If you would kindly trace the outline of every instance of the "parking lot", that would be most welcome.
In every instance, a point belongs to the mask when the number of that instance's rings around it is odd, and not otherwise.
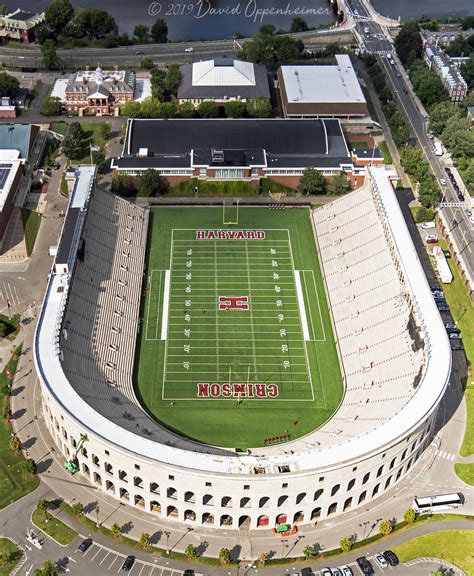
[[[76,550],[74,554],[70,559],[72,562],[80,564],[83,570],[88,562],[90,567],[90,573],[105,573],[109,570],[110,574],[118,573],[122,573],[122,568],[126,555],[118,552],[94,542],[84,553]],[[126,573],[135,576],[181,576],[183,571],[156,565],[154,562],[148,562],[137,559],[130,570]],[[162,557],[160,559],[161,564],[165,561]],[[195,576],[201,576],[197,571]]]

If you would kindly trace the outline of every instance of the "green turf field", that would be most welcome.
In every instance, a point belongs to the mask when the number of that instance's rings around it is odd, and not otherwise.
[[[270,438],[293,439],[316,429],[333,414],[342,397],[342,381],[308,209],[271,210],[267,208],[234,208],[228,209],[192,207],[155,209],[151,211],[146,262],[147,285],[141,305],[142,326],[137,347],[136,378],[137,391],[146,409],[164,425],[186,436],[209,444],[243,449],[261,446]]]

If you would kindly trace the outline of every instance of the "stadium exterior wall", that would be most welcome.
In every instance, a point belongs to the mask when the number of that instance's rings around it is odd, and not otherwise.
[[[106,441],[90,430],[86,430],[79,420],[65,411],[43,384],[43,413],[53,440],[66,458],[70,457],[81,433],[87,432],[88,439],[78,457],[82,476],[108,494],[129,505],[192,526],[235,528],[247,520],[250,528],[256,528],[268,519],[268,525],[273,526],[278,520],[304,524],[314,523],[330,516],[335,516],[369,502],[382,495],[406,475],[430,443],[434,433],[433,421],[436,416],[436,411],[414,431],[398,439],[375,454],[368,454],[364,460],[343,462],[337,467],[327,468],[322,464],[307,472],[284,474],[272,476],[218,474],[190,469],[184,465],[179,467],[143,458]],[[232,519],[232,525],[223,524],[226,516]],[[189,519],[194,513],[196,520]]]
[[[35,339],[35,363],[42,390],[43,413],[52,438],[66,459],[72,456],[81,434],[87,434],[87,440],[77,455],[80,475],[105,493],[138,509],[194,527],[237,528],[243,524],[251,528],[272,526],[278,521],[300,524],[310,524],[364,505],[385,493],[408,473],[430,443],[435,433],[434,420],[448,381],[451,363],[449,344],[444,328],[431,299],[424,298],[428,288],[393,191],[382,169],[371,169],[371,181],[384,195],[384,215],[390,213],[397,230],[397,251],[409,258],[416,274],[409,280],[430,328],[432,355],[424,380],[412,401],[381,429],[359,438],[353,438],[352,449],[342,440],[331,448],[311,450],[271,459],[273,473],[257,474],[254,468],[261,463],[257,454],[220,457],[210,454],[170,448],[130,433],[96,413],[68,386],[57,346],[58,315],[64,308],[65,293],[61,275],[51,275]],[[291,472],[275,471],[275,466],[292,459]]]

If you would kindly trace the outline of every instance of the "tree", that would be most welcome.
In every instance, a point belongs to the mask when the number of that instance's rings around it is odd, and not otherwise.
[[[395,47],[398,56],[403,63],[406,63],[411,51],[415,53],[417,58],[421,57],[423,46],[422,40],[419,29],[419,24],[413,20],[405,23],[401,28],[395,40]]]
[[[75,502],[71,507],[72,511],[75,516],[81,516],[84,512],[84,505],[80,502]]]
[[[18,454],[21,450],[22,445],[20,440],[17,436],[13,434],[10,438],[9,446],[12,451]]]
[[[129,100],[121,107],[120,111],[121,115],[134,118],[141,117],[141,103],[135,100]]]
[[[150,57],[147,57],[143,58],[140,64],[140,67],[144,69],[150,70],[154,68],[154,63],[152,58]]]
[[[464,179],[467,186],[472,196],[474,193],[474,161],[472,160],[471,160],[468,165],[465,171],[464,172]]]
[[[82,128],[79,122],[72,122],[69,126],[67,130],[64,138],[62,144],[62,149],[64,154],[68,159],[72,160],[81,158],[82,152],[83,140],[84,134]]]
[[[339,195],[345,194],[349,189],[349,185],[347,176],[344,171],[340,171],[335,175],[330,178],[327,185],[327,193],[334,196]]]
[[[421,204],[426,208],[430,208],[438,201],[440,193],[439,187],[436,181],[434,181],[432,177],[428,176],[420,182],[418,198]]]
[[[159,118],[161,111],[161,105],[160,101],[155,98],[151,96],[146,98],[141,102],[140,106],[140,110],[139,117],[144,118]]]
[[[37,465],[34,459],[30,458],[23,460],[23,462],[22,467],[25,472],[31,476],[35,475],[37,471]]]
[[[393,525],[391,521],[389,519],[385,519],[380,523],[379,528],[379,532],[383,535],[381,536],[385,536],[391,533],[393,529]]]
[[[117,523],[113,523],[111,527],[111,531],[113,538],[118,538],[120,535],[122,531],[121,526]]]
[[[432,105],[448,98],[441,79],[435,73],[430,70],[424,64],[416,68],[410,75],[413,86],[418,96],[425,106],[429,107]]]
[[[151,73],[151,80],[152,96],[160,101],[164,101],[165,97],[165,85],[166,71],[159,68],[154,68]]]
[[[197,110],[200,116],[204,118],[215,118],[219,115],[219,110],[217,104],[213,101],[209,100],[205,100],[198,105]]]
[[[139,24],[135,26],[133,33],[139,43],[146,44],[149,40],[149,27],[141,24]]]
[[[278,35],[258,34],[245,43],[241,54],[243,59],[263,64],[272,69],[275,69],[279,63],[289,60],[299,59],[304,49],[303,42],[286,35]]]
[[[268,561],[268,553],[264,552],[262,552],[259,556],[257,562],[260,567],[264,567]]]
[[[177,64],[171,64],[167,67],[166,74],[164,80],[164,86],[167,99],[173,96],[177,97],[178,88],[181,82],[181,75],[180,66]]]
[[[272,35],[275,33],[276,29],[274,25],[269,23],[267,24],[262,24],[259,29],[259,34],[264,35]]]
[[[188,545],[185,550],[185,556],[190,560],[192,560],[196,558],[197,556],[197,552],[196,547],[192,544],[188,544]]]
[[[140,535],[140,537],[139,542],[143,549],[147,549],[150,546],[151,542],[150,538],[150,534],[145,532]]]
[[[15,95],[20,86],[18,79],[12,76],[11,76],[4,72],[0,72],[0,96],[11,97]]]
[[[178,110],[177,102],[176,101],[172,101],[170,102],[165,102],[161,104],[161,116],[165,118],[171,118],[175,116],[177,114]]]
[[[247,101],[247,110],[248,114],[255,118],[267,118],[271,116],[272,112],[272,108],[271,103],[269,99],[263,96],[258,96],[258,97],[251,99]]]
[[[168,27],[166,21],[163,19],[157,19],[151,28],[150,33],[152,38],[155,43],[167,43]]]
[[[231,557],[230,550],[224,547],[220,549],[219,554],[219,559],[222,565],[223,565],[227,566],[231,564]]]
[[[324,194],[326,185],[323,175],[317,170],[313,167],[309,167],[304,170],[299,183],[299,190],[306,195],[311,195]]]
[[[97,39],[104,36],[109,33],[117,33],[118,29],[114,19],[106,10],[99,8],[81,8],[77,10],[71,23],[71,29],[73,34],[77,37],[81,37],[86,36]]]
[[[36,508],[38,511],[43,512],[44,516],[46,520],[48,515],[49,504],[48,500],[44,499],[40,499],[37,503]]]
[[[10,562],[12,558],[12,553],[6,550],[4,551],[0,551],[0,566],[4,566]]]
[[[239,100],[232,100],[225,103],[224,109],[226,117],[231,118],[243,118],[245,111],[245,107],[243,103]]]
[[[407,509],[404,515],[404,519],[406,523],[410,524],[416,521],[416,514],[415,510],[411,507]]]
[[[73,18],[74,14],[74,10],[69,0],[52,0],[45,12],[45,23],[48,29],[52,31],[55,35],[63,34],[66,29]]]
[[[308,560],[313,558],[317,555],[316,554],[314,546],[308,545],[303,549],[303,554],[304,558]]]
[[[134,192],[134,188],[132,178],[128,175],[119,172],[113,175],[111,186],[111,191],[115,194],[122,196],[129,196]]]
[[[348,552],[352,549],[353,545],[353,544],[352,540],[348,537],[344,537],[340,542],[339,545],[343,552]]]
[[[45,41],[41,47],[42,61],[43,65],[46,69],[51,71],[61,69],[61,61],[57,55],[56,48],[54,41],[49,39]]]
[[[460,68],[461,73],[467,83],[470,90],[474,89],[474,55],[471,54],[467,62],[463,63]]]
[[[429,129],[436,134],[441,134],[446,126],[448,120],[453,116],[460,117],[461,115],[461,109],[453,103],[448,101],[444,101],[434,104],[431,108],[429,114]]]
[[[153,169],[148,169],[137,177],[137,188],[138,196],[147,197],[158,196],[165,192],[167,188],[164,179],[160,175],[158,171]]]
[[[461,34],[456,37],[449,45],[446,49],[446,53],[450,56],[466,56],[471,53],[472,49],[468,40],[465,36]]]
[[[5,403],[3,406],[2,414],[3,418],[7,420],[11,418],[12,414],[11,408],[9,403]],[[4,324],[1,325],[4,327]]]
[[[59,570],[56,564],[48,560],[42,564],[40,568],[35,569],[34,575],[37,576],[59,576]]]
[[[307,23],[303,18],[299,17],[296,17],[292,19],[292,20],[290,28],[290,32],[293,33],[304,32],[309,30],[309,27]]]
[[[45,116],[55,116],[61,114],[61,102],[60,98],[56,97],[47,96],[44,100],[41,106],[40,113]]]
[[[186,118],[191,118],[196,115],[194,114],[196,113],[194,105],[190,102],[184,102],[179,105],[179,113],[181,117]]]

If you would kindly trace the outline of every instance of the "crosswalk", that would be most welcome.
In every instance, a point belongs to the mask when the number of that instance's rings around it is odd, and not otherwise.
[[[444,451],[439,451],[438,454],[439,457],[450,461],[454,461],[456,458],[456,454],[454,454]]]

